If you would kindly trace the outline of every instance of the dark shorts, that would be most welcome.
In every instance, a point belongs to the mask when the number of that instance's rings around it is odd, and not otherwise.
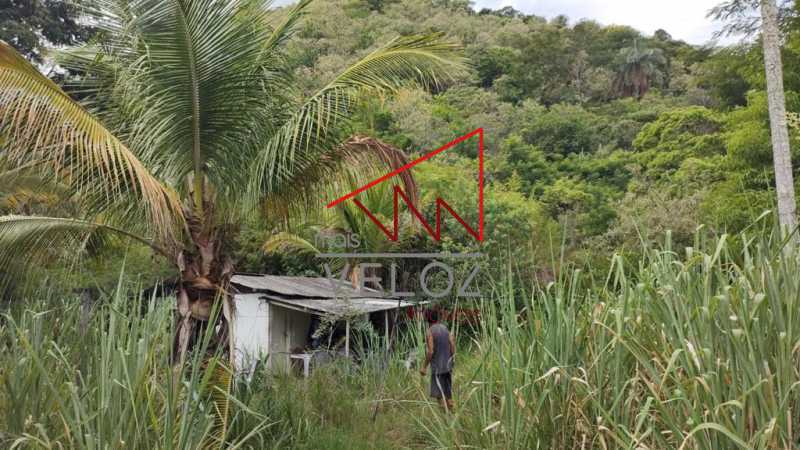
[[[434,374],[432,371],[431,376],[431,389],[430,387],[431,396],[438,399],[444,398],[448,399],[452,399],[452,378],[450,373]]]

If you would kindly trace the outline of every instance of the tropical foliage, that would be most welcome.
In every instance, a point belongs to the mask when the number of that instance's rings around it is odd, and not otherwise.
[[[540,267],[533,272],[547,272],[552,262],[540,244],[566,242],[566,259],[593,262],[623,246],[634,250],[642,237],[652,240],[669,227],[682,245],[689,245],[695,229],[703,224],[718,233],[740,230],[773,206],[773,179],[761,46],[746,42],[726,48],[690,45],[660,30],[650,36],[625,26],[604,26],[591,21],[548,20],[511,9],[471,11],[454,4],[412,1],[386,2],[377,10],[358,0],[313,4],[309,24],[290,51],[300,73],[308,75],[309,91],[321,83],[316,77],[351,62],[388,34],[443,29],[462,43],[475,71],[440,93],[407,88],[391,99],[374,98],[364,104],[358,116],[358,129],[396,145],[411,155],[423,153],[481,126],[486,133],[488,183],[520,194],[525,209],[539,211],[530,217],[533,223],[558,223],[565,234],[536,226],[537,245],[529,245],[530,239],[507,233],[500,222],[487,222],[489,230],[497,229],[496,243],[483,246],[490,253],[509,248],[541,249],[515,253],[517,257]],[[436,177],[417,171],[420,192],[446,194],[459,173],[474,167],[476,155],[466,148],[426,169]],[[797,98],[800,82],[794,78],[798,61],[797,30],[792,11],[784,9],[786,40],[783,53],[789,115],[799,112]],[[250,267],[257,271],[277,269],[318,270],[313,261],[299,263],[277,255],[282,261],[262,260]],[[475,200],[473,190],[458,191],[467,206]],[[431,247],[437,244],[414,242],[412,248]],[[346,33],[340,33],[342,23],[352,24]],[[632,97],[620,97],[624,85]],[[789,130],[793,143],[798,130]],[[448,185],[434,181],[447,177]]]
[[[92,24],[92,36],[85,45],[42,52],[30,35],[58,45],[85,41],[83,31],[67,42],[37,32],[34,23],[10,14],[11,36],[0,47],[0,268],[6,301],[0,327],[0,446],[19,448],[248,448],[445,448],[796,448],[797,374],[797,248],[773,230],[774,176],[763,55],[758,38],[726,47],[689,45],[660,30],[648,36],[630,27],[534,16],[509,8],[475,11],[466,0],[358,0],[306,1],[280,8],[252,0],[94,0],[64,13],[63,25]],[[305,384],[260,372],[235,384],[223,361],[231,310],[223,290],[232,271],[325,275],[316,251],[343,249],[338,237],[359,235],[360,251],[482,252],[476,284],[484,299],[467,305],[445,298],[443,308],[471,307],[482,321],[452,324],[459,334],[455,415],[445,415],[429,404],[423,383],[402,367],[408,353],[420,350],[423,324],[409,320],[390,353],[364,351],[360,364],[336,364],[317,370]],[[485,240],[478,245],[453,219],[446,219],[446,237],[435,242],[405,213],[399,242],[391,242],[351,204],[325,210],[326,201],[480,126],[485,131]],[[440,196],[471,225],[477,221],[476,148],[464,145],[414,168],[414,177],[401,180],[425,217],[433,217]],[[781,2],[782,52],[790,144],[796,158],[800,142],[800,30],[796,2]],[[756,32],[758,24],[742,13],[751,2],[732,0],[714,11],[735,29]],[[178,284],[178,309],[142,295],[141,289],[171,276]],[[385,224],[392,220],[391,186],[381,185],[362,199]],[[398,261],[401,277],[419,272],[424,261]],[[457,279],[472,266],[454,262]],[[170,354],[186,357],[176,368]]]
[[[70,253],[115,235],[135,239],[171,261],[179,273],[178,309],[182,319],[175,345],[181,355],[195,338],[195,320],[207,321],[215,299],[219,298],[234,268],[229,249],[240,219],[261,211],[266,198],[273,204],[297,204],[311,190],[331,181],[341,163],[365,165],[367,156],[390,164],[402,162],[402,156],[390,147],[355,136],[348,139],[346,125],[364,95],[388,95],[411,83],[438,88],[460,70],[457,47],[436,34],[403,36],[383,43],[306,96],[297,91],[285,50],[311,2],[302,1],[280,16],[261,1],[97,1],[87,19],[99,27],[102,37],[86,46],[67,51],[59,61],[81,75],[73,88],[78,100],[43,75],[7,44],[0,42],[0,128],[3,132],[5,165],[13,169],[35,165],[40,178],[56,179],[80,207],[70,218],[8,216],[0,219],[0,254],[5,262],[14,257],[20,269],[52,255],[54,249],[68,249]],[[222,315],[226,323],[231,320],[231,308],[226,300]],[[223,346],[228,335],[223,325],[217,338]]]
[[[773,206],[770,143],[760,46],[746,43],[722,49],[693,46],[674,39],[663,29],[649,37],[629,27],[600,25],[590,21],[547,20],[510,9],[473,12],[460,3],[416,1],[374,3],[342,0],[298,5],[276,11],[256,10],[268,24],[257,29],[274,48],[262,72],[269,82],[257,88],[228,80],[246,69],[233,64],[218,69],[206,61],[217,49],[196,64],[202,104],[200,137],[202,180],[196,180],[190,76],[178,71],[189,66],[184,54],[138,43],[164,37],[160,19],[141,15],[126,23],[123,14],[114,15],[113,2],[97,5],[110,16],[104,37],[79,50],[70,50],[58,60],[75,75],[62,88],[80,100],[158,182],[139,186],[122,171],[110,185],[103,170],[64,178],[58,185],[30,191],[34,176],[77,173],[79,162],[65,149],[62,157],[19,177],[20,188],[3,187],[9,213],[68,217],[128,231],[166,251],[173,265],[181,254],[188,268],[199,262],[200,249],[192,241],[227,241],[211,259],[220,274],[227,257],[236,269],[257,272],[324,274],[318,260],[297,251],[262,252],[262,243],[293,235],[312,242],[318,230],[359,230],[376,250],[390,248],[434,251],[472,245],[460,237],[437,244],[410,230],[401,243],[391,246],[370,223],[354,224],[343,209],[324,217],[323,201],[349,189],[339,183],[330,190],[310,182],[341,173],[341,182],[364,173],[340,171],[341,163],[371,152],[389,163],[399,163],[388,147],[362,136],[374,136],[414,156],[481,126],[486,131],[487,208],[495,208],[495,193],[510,202],[503,217],[519,219],[512,227],[493,217],[487,222],[489,237],[482,250],[497,257],[514,247],[520,259],[533,263],[532,274],[553,271],[550,247],[563,241],[567,260],[593,262],[623,245],[631,250],[669,228],[683,245],[701,224],[719,232],[740,230]],[[452,199],[469,224],[476,191],[457,174],[475,170],[475,150],[466,148],[415,171],[423,213],[438,194]],[[787,39],[783,51],[788,112],[798,113],[797,38],[789,9],[783,11]],[[464,49],[473,69],[470,73],[450,70],[452,46],[406,38],[387,45],[395,36],[443,30]],[[243,66],[255,64],[250,47],[237,40],[245,25],[238,24],[219,40],[239,52]],[[198,212],[219,225],[219,235],[193,231],[182,223],[201,227]],[[397,57],[428,68],[423,77],[392,65]],[[388,85],[350,71],[373,69],[388,77]],[[423,64],[420,51],[395,52],[391,46],[419,47],[431,60]],[[131,199],[109,205],[105,200],[114,190]],[[6,167],[17,167],[28,159],[12,152]],[[639,94],[619,99],[621,83]],[[315,128],[315,119],[326,124],[327,133],[305,132]],[[435,89],[419,89],[406,84],[411,78]],[[219,273],[199,277],[214,284]],[[371,95],[363,95],[362,83],[371,84]],[[199,203],[196,193],[202,189],[207,199]],[[337,109],[319,115],[321,105]],[[244,94],[251,87],[265,96]],[[293,138],[309,141],[294,148]]]

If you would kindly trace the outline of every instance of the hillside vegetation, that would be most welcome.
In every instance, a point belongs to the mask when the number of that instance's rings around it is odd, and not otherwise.
[[[715,233],[738,232],[774,205],[772,161],[761,49],[756,41],[725,48],[693,46],[673,39],[664,29],[649,37],[627,26],[529,16],[509,8],[476,12],[460,1],[335,1],[315,3],[290,56],[310,91],[344,66],[395,36],[417,32],[442,31],[463,45],[473,69],[439,93],[410,88],[391,100],[375,98],[362,104],[356,131],[381,138],[417,156],[480,126],[486,131],[487,173],[487,250],[501,256],[510,248],[520,249],[516,259],[548,267],[552,248],[564,241],[569,259],[585,262],[604,272],[610,252],[635,252],[641,240],[649,241],[671,230],[675,244],[686,245],[701,224]],[[477,221],[474,210],[477,193],[468,175],[475,168],[473,149],[436,159],[415,172],[423,192],[444,193],[470,224]],[[799,41],[792,28],[784,50],[788,110],[792,119],[800,110]],[[313,259],[251,257],[247,262],[251,270],[315,271]],[[436,245],[419,238],[405,244],[409,248],[432,247],[457,248],[470,239],[454,221],[452,240]],[[292,230],[311,239],[316,228],[308,228],[307,222],[321,222],[314,211],[309,218],[297,219]],[[433,217],[433,194],[421,198],[429,217]],[[790,121],[793,148],[798,148],[796,122]],[[261,242],[263,232],[247,235]],[[352,231],[364,231],[346,223]]]
[[[533,277],[553,273],[553,249],[563,249],[567,260],[576,261],[602,274],[608,267],[608,256],[615,251],[634,257],[641,240],[649,242],[670,229],[675,244],[686,245],[701,224],[715,234],[737,232],[774,206],[772,161],[763,64],[757,40],[729,47],[695,46],[673,39],[665,29],[648,36],[630,27],[558,18],[548,20],[509,9],[475,11],[464,1],[436,0],[336,0],[312,2],[299,30],[288,43],[285,66],[295,74],[301,96],[315,92],[341,70],[397,36],[436,31],[462,46],[470,69],[433,91],[410,85],[391,98],[370,97],[360,103],[348,132],[377,137],[416,157],[480,126],[486,131],[486,241],[481,249],[500,263],[511,248]],[[324,211],[324,204],[342,192],[327,196],[311,198],[306,207],[291,211],[287,221],[279,207],[239,225],[234,252],[238,271],[278,273],[323,273],[318,260],[289,246],[274,245],[267,254],[261,246],[285,230],[312,242],[320,229],[335,228],[363,235],[367,250],[455,250],[474,247],[466,231],[450,218],[445,241],[436,243],[418,233],[391,245],[370,222],[354,222],[353,215]],[[443,155],[413,171],[422,193],[420,208],[427,217],[433,217],[435,196],[443,195],[469,224],[476,224],[475,152],[474,148]],[[38,179],[5,181],[0,178],[0,213],[68,215],[78,208],[56,186],[42,185]],[[783,59],[792,148],[797,149],[800,120],[800,25],[787,19]],[[140,249],[117,246],[95,255],[96,267],[117,266],[123,253],[145,279],[155,280],[169,273],[164,265],[154,265]],[[79,284],[96,283],[112,288],[116,273],[88,268]],[[69,91],[81,98],[82,89],[80,73],[60,77]],[[381,201],[370,205],[376,213],[391,217],[391,202]]]

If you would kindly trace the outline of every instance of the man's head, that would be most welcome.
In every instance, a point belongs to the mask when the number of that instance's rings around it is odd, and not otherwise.
[[[430,324],[434,324],[438,322],[439,320],[439,314],[437,310],[433,309],[429,310],[428,311],[428,316],[427,314],[428,321]]]

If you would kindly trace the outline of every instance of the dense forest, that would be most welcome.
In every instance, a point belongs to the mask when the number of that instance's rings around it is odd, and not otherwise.
[[[487,245],[497,255],[513,249],[518,260],[549,264],[552,248],[565,244],[571,261],[588,262],[597,270],[613,251],[635,251],[642,241],[660,240],[668,229],[677,244],[688,244],[701,224],[715,234],[738,232],[774,205],[771,149],[761,44],[753,39],[731,47],[695,46],[673,39],[667,30],[659,30],[649,37],[630,27],[558,18],[548,20],[511,9],[473,11],[467,1],[413,1],[336,1],[316,3],[289,57],[295,62],[299,78],[309,84],[309,91],[349,63],[394,36],[418,32],[442,31],[462,45],[472,68],[439,92],[409,88],[392,100],[375,99],[363,107],[357,131],[381,138],[414,155],[434,148],[474,128],[484,127],[487,138]],[[455,209],[466,212],[475,200],[474,188],[463,176],[462,168],[470,167],[470,156],[463,153],[417,172],[423,191],[441,188],[457,194],[449,197],[463,200]],[[789,20],[789,35],[783,51],[789,118],[800,112],[799,92],[800,37]],[[799,121],[792,121],[792,140],[796,139]]]
[[[424,32],[439,32],[462,46],[468,69],[443,82],[434,90],[409,86],[390,99],[374,97],[360,104],[350,131],[379,138],[415,157],[480,126],[486,131],[486,211],[487,237],[482,249],[499,258],[514,248],[515,260],[527,262],[535,274],[551,273],[553,253],[565,252],[567,259],[603,272],[611,252],[635,253],[642,241],[661,240],[668,229],[674,242],[687,245],[701,225],[714,234],[738,232],[774,206],[771,148],[761,47],[754,38],[729,47],[697,46],[673,39],[666,29],[649,36],[625,25],[605,25],[587,20],[575,22],[563,16],[548,20],[507,8],[475,11],[467,1],[423,0],[338,0],[313,3],[285,54],[288,70],[295,72],[300,98],[323,86],[335,74],[394,37]],[[369,222],[356,222],[348,212],[322,214],[324,199],[317,198],[313,207],[294,212],[287,221],[282,214],[265,214],[243,225],[236,253],[241,271],[281,273],[321,273],[318,260],[287,244],[286,232],[311,242],[321,228],[336,227],[361,234],[375,251],[389,245]],[[433,197],[444,191],[469,224],[478,220],[471,208],[477,194],[468,175],[476,155],[467,151],[436,159],[415,171],[424,213],[433,215]],[[28,213],[71,209],[57,185],[16,178],[2,187],[2,213]],[[787,34],[783,57],[789,121],[793,143],[800,130],[800,70],[800,29],[790,17],[784,21]],[[77,27],[74,18],[79,12],[62,7],[43,15],[40,9],[26,21],[53,30],[52,45],[102,39],[90,29]],[[127,264],[151,279],[167,270],[154,269],[146,248],[113,247],[85,266],[93,280],[112,284],[116,275],[92,270],[126,254]],[[416,235],[392,245],[394,250],[469,247],[464,229],[453,225],[450,238],[436,243]],[[54,67],[49,75],[80,97],[82,73]],[[42,41],[4,36],[34,61],[42,61]],[[391,203],[371,205],[390,218]],[[54,20],[63,24],[62,29],[50,26]]]

